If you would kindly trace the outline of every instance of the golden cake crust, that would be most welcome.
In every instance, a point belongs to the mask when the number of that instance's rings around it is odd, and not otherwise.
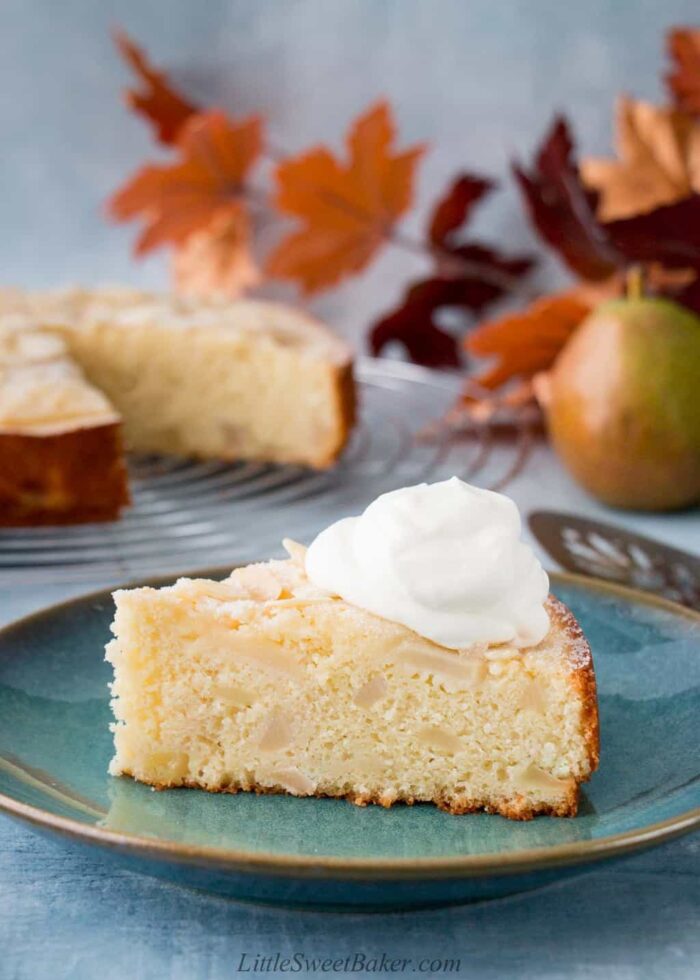
[[[566,605],[554,596],[550,595],[547,602],[547,608],[551,619],[556,623],[567,638],[572,670],[572,684],[578,692],[583,704],[583,712],[582,725],[587,748],[591,774],[598,768],[600,753],[599,716],[596,680],[591,649],[580,625],[571,611]]]
[[[129,498],[124,461],[118,458],[123,444],[133,450],[221,460],[258,459],[265,462],[298,463],[322,470],[332,466],[344,449],[355,421],[355,388],[351,349],[318,320],[281,304],[251,301],[233,303],[196,302],[119,288],[73,289],[36,293],[0,289],[0,524],[13,526],[116,519]],[[274,394],[261,409],[258,391],[266,388],[260,380],[251,411],[249,392],[243,391],[243,403],[248,415],[236,433],[236,417],[231,418],[226,372],[201,381],[174,423],[172,417],[155,426],[148,420],[160,419],[169,391],[132,383],[149,359],[149,350],[133,343],[142,334],[162,327],[196,352],[195,336],[204,336],[198,370],[191,369],[192,378],[208,378],[214,333],[225,342],[225,365],[238,361],[239,346],[255,338],[259,370],[270,371],[270,355],[280,367],[269,377],[268,391],[287,393],[286,399]],[[197,426],[200,391],[222,392],[216,404],[202,417],[213,421]],[[183,378],[166,370],[150,374],[170,378],[171,393]],[[121,348],[130,349],[130,361],[117,366]],[[304,364],[304,376],[296,380],[290,364]],[[139,402],[134,390],[151,392],[146,404]],[[156,348],[170,349],[161,330]],[[188,364],[189,347],[178,364]]]
[[[129,499],[119,417],[103,394],[90,385],[69,355],[64,341],[52,332],[39,327],[33,318],[22,315],[0,316],[0,525],[9,526],[74,523],[115,519]]]
[[[352,360],[336,367],[334,373],[335,382],[334,389],[337,423],[333,441],[326,452],[315,461],[315,466],[320,469],[325,469],[330,467],[335,463],[347,444],[351,432],[356,422],[357,405],[356,388],[354,377]]]
[[[306,795],[318,798],[343,799],[361,807],[373,804],[389,809],[396,803],[412,806],[418,802],[436,805],[440,809],[453,815],[481,812],[497,814],[511,820],[528,821],[539,815],[546,815],[562,817],[573,817],[577,815],[579,798],[579,784],[573,780],[568,797],[556,804],[541,803],[536,806],[517,798],[497,803],[491,799],[487,801],[458,796],[441,795],[429,800],[417,800],[413,797],[397,797],[380,794],[360,794],[354,793],[334,794],[314,792]],[[258,795],[289,795],[283,787],[268,787],[253,783],[228,783],[215,787],[207,786],[207,792],[235,794],[239,792],[252,792]],[[186,780],[169,783],[145,783],[157,791],[173,789],[202,789],[201,783]],[[126,768],[119,774],[143,782]]]
[[[120,510],[130,502],[126,468],[123,455],[120,425],[115,422],[38,436],[24,433],[0,433],[0,526],[30,526],[93,522],[113,520],[119,516]]]

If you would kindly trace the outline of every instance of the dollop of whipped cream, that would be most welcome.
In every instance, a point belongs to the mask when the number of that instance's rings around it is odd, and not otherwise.
[[[549,630],[549,618],[544,606],[549,588],[549,578],[530,547],[521,541],[521,519],[515,503],[504,495],[472,486],[455,477],[443,482],[407,487],[381,495],[359,516],[339,520],[320,533],[306,552],[306,572],[312,583],[367,611],[405,626],[444,647],[459,649],[478,643],[497,644],[511,642],[520,647],[538,644]]]

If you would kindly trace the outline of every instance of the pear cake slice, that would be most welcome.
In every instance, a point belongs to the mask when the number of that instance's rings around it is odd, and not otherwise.
[[[58,334],[87,381],[104,395],[121,420],[127,450],[220,460],[256,460],[307,465],[318,470],[332,466],[347,442],[355,417],[355,392],[351,349],[324,324],[285,304],[255,300],[221,301],[188,300],[174,295],[149,294],[116,286],[90,290],[76,288],[35,293],[0,289],[0,312],[26,314],[40,327]]]
[[[238,300],[231,303],[188,301],[175,297],[151,297],[122,305],[114,296],[105,304],[97,297],[92,299],[75,323],[64,331],[68,346],[90,380],[108,397],[123,417],[126,445],[133,451],[222,460],[249,460],[301,464],[320,469],[330,467],[344,448],[354,421],[354,388],[351,351],[325,325],[287,305],[256,300]]]
[[[69,355],[62,337],[38,327],[31,318],[8,314],[0,317],[0,526],[56,524],[115,519],[129,500],[126,468],[123,455],[120,417],[104,395],[87,381]]]
[[[346,798],[359,805],[430,802],[456,815],[481,809],[515,819],[528,819],[538,814],[575,815],[580,782],[587,780],[598,762],[598,721],[595,679],[589,646],[571,612],[551,595],[545,603],[551,625],[543,641],[523,649],[509,643],[475,643],[462,650],[446,648],[395,622],[366,611],[313,584],[306,574],[303,547],[285,542],[291,558],[238,568],[224,581],[181,579],[172,587],[135,589],[115,592],[116,614],[106,656],[114,667],[113,697],[115,754],[110,766],[111,774],[127,776],[161,789],[186,785],[214,792],[248,791]]]

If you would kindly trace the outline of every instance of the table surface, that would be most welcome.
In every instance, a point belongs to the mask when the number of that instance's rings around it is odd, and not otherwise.
[[[485,978],[638,978],[687,978],[700,976],[700,836],[687,837],[610,866],[602,866],[568,882],[525,895],[477,905],[427,912],[373,915],[286,911],[245,905],[191,891],[106,865],[97,854],[77,852],[0,816],[0,980],[84,980],[132,977],[142,980],[224,978],[252,973],[257,957],[272,957],[273,961],[258,960],[259,974],[283,976],[273,960],[300,954],[301,976],[325,976],[319,961],[363,954],[367,961],[411,957],[415,965],[426,956],[456,961],[448,975]],[[700,517],[697,512],[670,516],[635,516],[605,512],[572,485],[544,448],[510,490],[523,511],[545,507],[582,513],[619,523],[696,552],[700,551]],[[74,583],[0,590],[0,623],[85,589]]]

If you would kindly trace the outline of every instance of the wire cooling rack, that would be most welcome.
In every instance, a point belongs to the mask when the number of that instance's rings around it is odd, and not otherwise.
[[[512,467],[513,447],[506,454],[491,443],[486,431],[459,441],[445,429],[426,439],[424,430],[452,405],[460,386],[460,378],[398,362],[361,359],[357,366],[361,417],[346,452],[336,468],[320,474],[301,467],[245,463],[228,464],[149,456],[132,456],[129,465],[134,504],[118,522],[64,527],[0,529],[0,587],[44,582],[126,580],[143,575],[170,574],[205,566],[261,559],[281,553],[281,539],[287,536],[307,543],[322,527],[341,516],[358,512],[381,491],[456,474],[486,486],[503,485]]]

